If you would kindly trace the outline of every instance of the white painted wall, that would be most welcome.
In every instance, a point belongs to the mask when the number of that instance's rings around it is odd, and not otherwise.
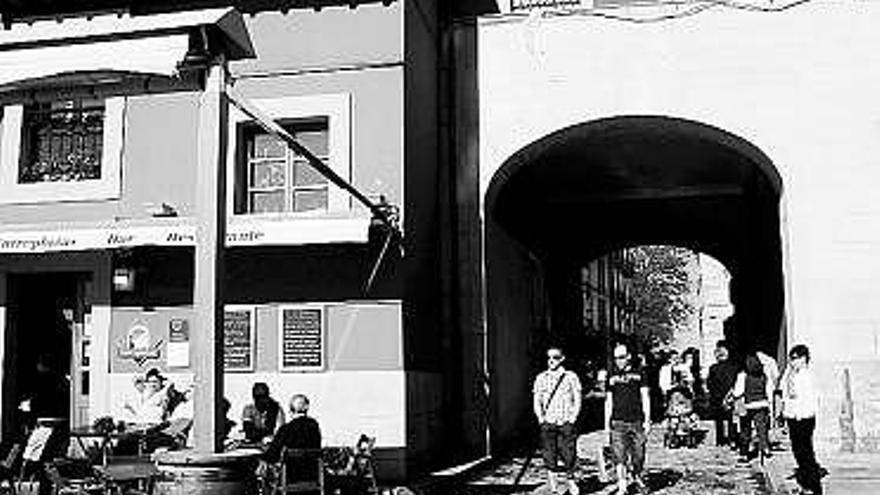
[[[480,178],[483,196],[496,168],[521,147],[565,126],[611,116],[642,114],[685,118],[716,126],[752,142],[772,159],[784,180],[782,209],[790,343],[807,343],[814,351],[818,369],[825,383],[819,436],[830,437],[837,433],[841,368],[880,359],[880,268],[880,201],[876,201],[880,173],[880,2],[817,0],[780,13],[760,13],[717,7],[691,17],[648,24],[635,24],[590,16],[509,18],[483,20],[479,26]],[[854,370],[853,380],[868,393],[859,395],[857,434],[880,436],[880,378]]]

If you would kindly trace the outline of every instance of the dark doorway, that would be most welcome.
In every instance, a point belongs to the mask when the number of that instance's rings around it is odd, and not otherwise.
[[[8,277],[8,306],[9,310],[5,335],[5,349],[3,391],[3,423],[4,433],[20,431],[22,424],[36,416],[43,416],[50,410],[53,417],[70,418],[71,396],[70,376],[77,376],[72,366],[74,330],[81,327],[82,306],[81,301],[83,275],[75,273],[37,273],[33,274],[13,274]],[[31,400],[35,410],[28,414],[18,410],[22,399],[31,397],[43,391],[38,405]],[[60,393],[50,394],[41,389],[53,390]]]

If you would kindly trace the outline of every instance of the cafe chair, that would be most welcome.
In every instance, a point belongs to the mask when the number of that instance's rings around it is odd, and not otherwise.
[[[87,461],[60,458],[47,463],[44,467],[46,477],[52,486],[52,495],[97,495],[105,492],[106,487]]]
[[[13,443],[10,447],[5,457],[0,460],[0,487],[4,481],[8,486],[8,490],[12,495],[16,495],[16,479],[18,475],[16,468],[18,461],[23,449],[23,445],[20,443]]]
[[[127,495],[150,494],[160,472],[155,463],[149,456],[143,455],[136,456],[113,456],[108,458],[106,465],[94,467],[105,486],[105,495]]]
[[[270,495],[280,495],[314,493],[324,495],[325,473],[325,468],[321,449],[292,449],[284,448],[281,453],[280,459],[276,467],[278,474]]]

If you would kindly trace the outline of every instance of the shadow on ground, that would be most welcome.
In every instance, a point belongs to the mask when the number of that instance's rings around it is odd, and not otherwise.
[[[645,473],[645,482],[650,492],[661,490],[672,486],[679,482],[683,476],[681,472],[671,469],[660,469],[658,470],[650,470]]]

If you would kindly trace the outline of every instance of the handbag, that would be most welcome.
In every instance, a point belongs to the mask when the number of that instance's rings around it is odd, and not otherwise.
[[[544,416],[548,407],[550,403],[553,399],[557,391],[565,377],[565,370],[560,375],[560,376],[557,380],[555,385],[551,392],[551,393],[546,402],[542,404],[541,410],[542,416]]]

